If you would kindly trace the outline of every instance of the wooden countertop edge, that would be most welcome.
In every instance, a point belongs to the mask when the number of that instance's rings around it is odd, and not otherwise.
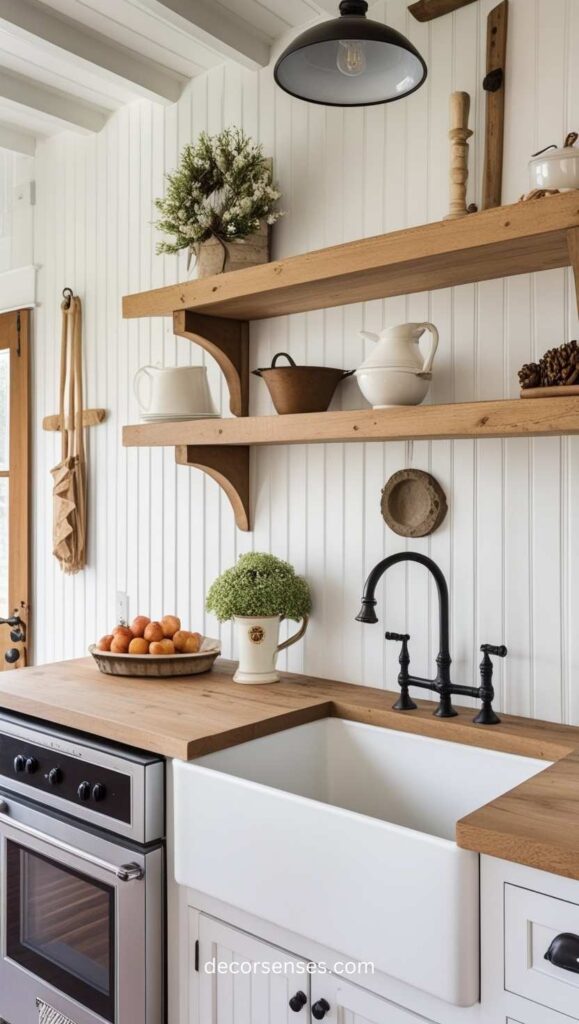
[[[456,829],[456,841],[460,848],[566,877],[575,880],[579,880],[579,846],[574,849],[562,847],[559,840],[555,842],[543,841],[509,831],[506,821],[504,830],[500,830],[479,826],[476,819],[480,811],[475,811],[468,818],[458,822]]]

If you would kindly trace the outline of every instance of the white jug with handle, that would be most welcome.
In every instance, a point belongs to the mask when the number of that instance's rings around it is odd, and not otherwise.
[[[207,378],[207,369],[203,366],[169,367],[153,366],[149,365],[139,369],[135,375],[133,386],[142,419],[212,417],[217,415],[212,401]]]
[[[407,323],[384,329],[379,335],[366,331],[360,331],[362,337],[377,343],[376,349],[355,372],[359,387],[367,401],[375,408],[421,404],[427,395],[432,377],[432,367],[439,340],[437,328],[430,322],[418,323]],[[426,358],[422,355],[419,345],[420,339],[427,329],[433,338]]]

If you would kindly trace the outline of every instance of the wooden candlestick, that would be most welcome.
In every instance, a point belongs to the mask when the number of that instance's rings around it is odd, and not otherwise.
[[[465,92],[458,91],[451,94],[450,101],[450,122],[449,137],[451,141],[450,170],[450,213],[443,219],[457,219],[467,215],[468,211],[466,207],[466,183],[468,179],[468,139],[474,134],[468,127],[468,123],[470,107],[470,95]]]

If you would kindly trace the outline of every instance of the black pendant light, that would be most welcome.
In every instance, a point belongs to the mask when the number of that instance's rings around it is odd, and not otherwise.
[[[299,35],[283,52],[275,65],[274,76],[276,83],[289,94],[305,101],[329,106],[352,107],[391,102],[402,98],[417,90],[426,80],[427,68],[421,55],[403,35],[381,23],[366,18],[368,3],[364,0],[342,0],[339,6],[340,17],[317,25]]]

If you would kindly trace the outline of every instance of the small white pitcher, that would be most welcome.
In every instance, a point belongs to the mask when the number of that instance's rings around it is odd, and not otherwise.
[[[152,366],[144,366],[135,373],[133,385],[141,416],[146,417],[156,417],[215,416],[215,411],[209,389],[206,366],[169,367]]]
[[[239,653],[239,666],[232,679],[237,683],[257,684],[278,682],[280,678],[274,667],[278,653],[296,642],[305,634],[309,618],[305,615],[297,632],[283,642],[279,644],[280,615],[269,617],[234,617],[235,627]]]
[[[362,394],[374,408],[421,404],[427,395],[432,377],[432,367],[439,340],[437,328],[429,322],[417,323],[407,323],[384,329],[379,335],[366,331],[359,332],[363,337],[376,343],[376,348],[356,371],[355,375]],[[432,334],[430,350],[425,358],[420,350],[419,341],[426,330]]]

